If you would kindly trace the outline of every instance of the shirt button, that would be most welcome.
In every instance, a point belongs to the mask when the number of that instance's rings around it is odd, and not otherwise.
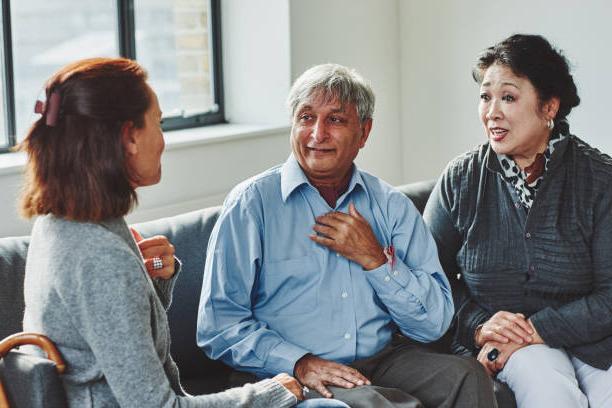
[[[347,332],[347,333],[344,334],[344,339],[348,339],[347,340],[351,338],[351,334]]]
[[[394,270],[393,273],[394,276],[398,276],[399,274],[400,273],[396,270]]]
[[[342,292],[341,296],[342,298],[346,298],[348,297],[348,293],[346,292]]]
[[[390,277],[389,276],[385,276],[384,280],[385,282],[389,282],[390,281]]]
[[[527,239],[530,239],[531,237],[530,231],[529,233],[528,231],[525,235],[526,240]]]
[[[338,258],[340,255],[337,251],[335,254]]]

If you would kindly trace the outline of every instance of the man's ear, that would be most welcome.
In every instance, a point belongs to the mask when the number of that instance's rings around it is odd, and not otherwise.
[[[138,153],[138,150],[135,138],[134,131],[134,123],[131,121],[127,121],[122,124],[121,130],[121,138],[122,142],[125,152],[129,155],[134,155]]]
[[[362,134],[360,142],[360,148],[363,148],[369,136],[372,126],[372,122],[373,122],[372,118],[368,118],[367,120],[361,123],[362,133]]]

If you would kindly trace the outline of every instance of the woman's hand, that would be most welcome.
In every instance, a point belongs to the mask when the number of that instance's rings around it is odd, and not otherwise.
[[[303,389],[300,383],[294,378],[285,373],[282,373],[275,376],[273,380],[279,383],[296,396],[298,401],[304,400]]]
[[[160,235],[144,239],[135,229],[131,228],[130,229],[135,239],[141,253],[147,271],[151,278],[171,279],[175,272],[175,258],[174,260],[175,249],[165,236]]]
[[[545,344],[544,340],[541,337],[537,331],[531,320],[528,320],[528,322],[533,332],[533,339],[531,342],[531,344]]]
[[[528,344],[532,342],[534,331],[531,324],[525,318],[523,314],[519,313],[513,313],[504,311],[500,311],[496,313],[485,323],[481,327],[475,334],[475,343],[478,347],[482,347],[486,343],[490,341],[505,343],[513,342],[519,344]]]
[[[477,357],[478,360],[483,366],[489,375],[493,376],[503,369],[508,360],[513,353],[521,348],[530,345],[526,343],[518,344],[514,342],[504,343],[490,341],[485,343]],[[498,349],[498,356],[492,361],[488,360],[488,355],[494,349]]]
[[[523,320],[528,326],[528,330],[531,334],[527,337],[531,340],[526,340],[520,343],[513,341],[508,341],[508,337],[500,336],[507,340],[502,342],[491,340],[485,341],[478,355],[477,359],[483,366],[489,375],[493,376],[498,372],[502,370],[513,353],[523,347],[533,344],[544,344],[543,340],[539,335],[531,320],[525,320],[523,315],[519,313],[514,315],[518,318]],[[483,325],[478,335],[483,338],[482,331],[489,322],[498,322],[504,318],[508,312],[499,312]],[[493,349],[497,349],[498,353],[493,362],[488,359],[489,354]],[[495,318],[499,314],[503,314],[500,318]],[[522,330],[525,330],[524,325],[521,325]],[[512,332],[516,337],[516,333]],[[500,334],[494,333],[498,336]],[[503,322],[497,324],[503,324]]]

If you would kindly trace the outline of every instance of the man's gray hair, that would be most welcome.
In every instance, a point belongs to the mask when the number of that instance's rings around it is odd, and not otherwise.
[[[293,118],[297,108],[302,104],[309,101],[313,96],[325,98],[326,102],[336,100],[342,105],[350,103],[355,105],[361,123],[373,117],[375,101],[375,97],[370,85],[358,72],[341,65],[328,63],[315,66],[307,70],[294,82],[287,99],[287,103]]]

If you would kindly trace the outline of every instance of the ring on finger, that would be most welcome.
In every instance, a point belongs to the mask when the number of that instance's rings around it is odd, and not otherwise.
[[[159,257],[154,257],[152,260],[153,264],[153,268],[154,270],[158,270],[163,268],[163,262],[161,258]]]
[[[499,350],[496,348],[492,348],[487,354],[487,359],[491,362],[493,362],[498,358],[499,354]]]

